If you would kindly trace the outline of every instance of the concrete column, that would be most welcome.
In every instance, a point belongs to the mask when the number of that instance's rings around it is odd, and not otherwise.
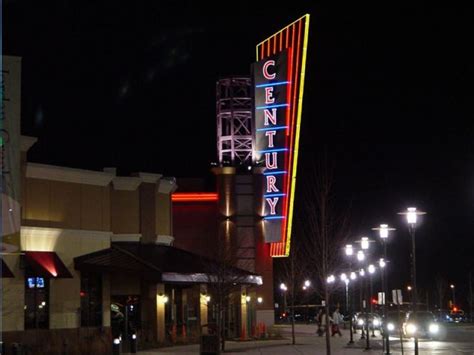
[[[208,327],[202,327],[203,326],[208,324],[208,313],[207,292],[207,285],[203,284],[199,286],[199,295],[200,319],[200,323],[202,331],[203,335],[208,333]]]
[[[165,305],[168,299],[165,293],[165,284],[156,284],[156,312],[157,316],[156,319],[157,339],[159,343],[164,343],[166,339],[165,336]]]

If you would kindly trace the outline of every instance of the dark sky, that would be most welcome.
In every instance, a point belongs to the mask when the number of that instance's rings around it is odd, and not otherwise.
[[[304,174],[318,154],[325,148],[336,168],[336,191],[341,202],[351,202],[355,234],[368,234],[370,228],[384,221],[399,228],[392,244],[401,270],[407,270],[408,233],[398,212],[412,204],[428,212],[417,234],[420,282],[431,279],[438,273],[443,273],[461,289],[466,287],[468,268],[474,268],[474,174],[473,73],[472,34],[474,30],[472,9],[459,7],[378,7],[346,4],[342,2],[292,2],[282,6],[267,2],[241,1],[224,5],[205,5],[201,2],[169,1],[100,2],[68,1],[49,2],[10,0],[4,6],[4,53],[23,56],[23,133],[39,137],[29,160],[66,166],[97,169],[113,165],[124,171],[151,171],[173,176],[202,176],[207,174],[211,162],[215,160],[215,82],[218,77],[233,74],[248,74],[255,54],[255,44],[306,12],[312,14],[302,129],[300,174]]]

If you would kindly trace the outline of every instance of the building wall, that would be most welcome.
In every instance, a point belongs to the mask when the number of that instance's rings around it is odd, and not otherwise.
[[[105,231],[110,230],[110,186],[97,186],[32,178],[25,178],[26,185],[24,190],[22,215],[23,219],[23,225],[43,227]]]
[[[110,205],[111,203],[111,225],[113,233],[120,234],[129,234],[140,233],[140,222],[139,199],[139,190],[131,191],[121,191],[113,190],[111,193]]]

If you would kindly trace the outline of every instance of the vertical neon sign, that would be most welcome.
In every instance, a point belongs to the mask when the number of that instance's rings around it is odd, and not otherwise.
[[[270,251],[272,257],[284,257],[289,255],[292,228],[294,197],[295,190],[304,82],[309,26],[309,15],[307,14],[257,45],[257,61],[254,65],[253,69],[255,88],[255,125],[256,159],[264,168],[264,215],[265,223],[264,230],[265,240],[271,244]]]

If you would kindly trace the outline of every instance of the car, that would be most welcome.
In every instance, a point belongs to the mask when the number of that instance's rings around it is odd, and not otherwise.
[[[411,311],[407,313],[404,323],[402,327],[403,331],[403,335],[407,337],[413,337],[435,339],[438,337],[440,330],[440,326],[435,317],[433,313],[429,311],[418,311],[415,313]]]
[[[462,310],[456,310],[458,309],[451,311],[449,316],[451,320],[451,322],[460,323],[460,322],[464,322],[466,321],[466,317],[464,311]]]
[[[365,323],[368,316],[369,323],[369,327],[370,329],[379,330],[381,329],[382,321],[380,316],[374,313],[370,313],[366,314],[366,313],[359,312],[354,315],[353,321],[353,325],[354,329],[362,329],[363,326],[365,330]]]
[[[390,334],[397,334],[400,330],[402,327],[403,323],[406,318],[406,312],[400,311],[389,311],[385,320],[387,331]]]

